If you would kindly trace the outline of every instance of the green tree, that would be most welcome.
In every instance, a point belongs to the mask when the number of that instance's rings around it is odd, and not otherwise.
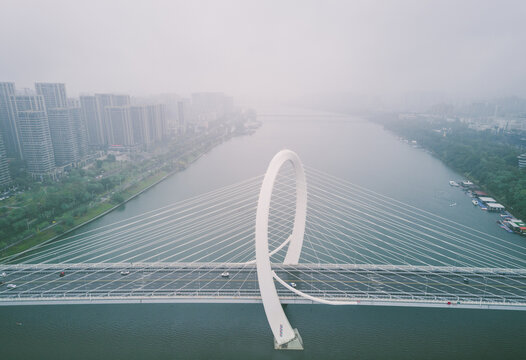
[[[111,200],[112,202],[117,204],[120,203],[124,202],[124,196],[120,193],[116,193],[112,195]]]
[[[69,227],[74,225],[74,220],[73,216],[72,216],[68,214],[63,217],[63,221],[64,225],[68,226]]]

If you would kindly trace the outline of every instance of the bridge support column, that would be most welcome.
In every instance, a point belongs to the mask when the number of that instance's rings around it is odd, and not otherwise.
[[[295,338],[286,343],[280,345],[277,341],[275,337],[274,339],[274,348],[277,350],[303,350],[303,342],[298,330],[295,327],[293,330],[295,334]]]
[[[303,350],[302,340],[297,330],[292,328],[282,308],[275,285],[270,260],[268,241],[268,227],[271,199],[274,183],[282,165],[290,161],[294,167],[296,178],[296,211],[292,233],[288,241],[288,248],[284,263],[289,264],[297,264],[299,259],[302,246],[305,228],[307,200],[306,181],[303,167],[299,158],[295,153],[289,150],[283,150],[274,156],[269,165],[262,184],[259,196],[256,218],[255,236],[256,248],[256,261],[258,281],[262,300],[266,316],[274,336],[274,343],[275,349],[286,350]]]

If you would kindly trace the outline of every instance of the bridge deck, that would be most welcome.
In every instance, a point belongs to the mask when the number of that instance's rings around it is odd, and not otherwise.
[[[5,272],[6,276],[0,279],[4,284],[0,286],[0,305],[91,303],[198,302],[260,302],[260,298],[255,265],[237,264],[146,263],[124,264],[103,264],[38,264],[0,265],[0,272]],[[280,278],[289,283],[296,283],[296,289],[309,295],[329,300],[342,300],[369,305],[382,305],[508,309],[526,310],[526,270],[510,269],[393,266],[321,264],[304,264],[289,266],[274,263],[273,268]],[[277,283],[278,294],[283,303],[313,303],[293,293]],[[6,284],[15,284],[16,288],[8,289]],[[229,272],[228,278],[220,275],[225,271]],[[121,271],[129,271],[128,275],[121,275]],[[65,276],[59,277],[61,271],[65,271]]]

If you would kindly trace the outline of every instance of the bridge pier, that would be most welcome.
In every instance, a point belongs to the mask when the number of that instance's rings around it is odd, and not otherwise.
[[[285,343],[281,344],[280,345],[276,339],[275,337],[274,339],[274,349],[279,350],[304,350],[303,346],[303,342],[298,330],[295,328],[293,329],[294,331],[295,337],[291,340]]]

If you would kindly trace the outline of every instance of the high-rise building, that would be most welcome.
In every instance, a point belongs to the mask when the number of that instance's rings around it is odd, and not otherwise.
[[[68,107],[69,116],[72,126],[73,126],[74,138],[75,143],[79,157],[81,158],[87,155],[89,151],[88,146],[88,140],[86,124],[81,114],[81,107]]]
[[[159,118],[157,113],[158,109],[155,105],[147,105],[146,108],[148,125],[151,139],[155,142],[159,141],[161,138],[159,119]]]
[[[10,184],[11,180],[6,155],[6,153],[3,141],[3,135],[1,129],[0,131],[0,189],[5,187]]]
[[[111,106],[105,108],[106,114],[106,118],[109,124],[111,129],[111,133],[109,134],[108,145],[130,146],[135,144],[133,136],[133,132],[130,120],[130,106]]]
[[[80,159],[80,153],[78,141],[78,133],[76,126],[81,125],[73,119],[71,115],[76,115],[75,111],[70,111],[69,104],[75,105],[75,100],[67,98],[65,84],[61,83],[35,83],[36,92],[44,98],[45,106],[47,111],[51,137],[54,151],[56,165],[60,166],[78,162]]]
[[[68,98],[67,100],[68,108],[80,108],[80,103],[79,99],[73,98]]]
[[[131,102],[130,97],[129,95],[115,94],[111,94],[111,98],[112,106],[129,106]]]
[[[28,93],[23,95],[17,95],[12,98],[15,105],[17,117],[17,126],[22,147],[25,162],[26,160],[27,172],[35,176],[50,175],[54,170],[55,164],[53,148],[49,127],[48,119],[43,97],[38,95],[32,95]]]
[[[45,103],[43,97],[39,95],[32,94],[28,91],[24,91],[24,94],[19,94],[15,95],[12,99],[15,105],[16,113],[23,111],[41,111],[45,113],[46,111]]]
[[[158,110],[157,114],[159,119],[158,122],[160,125],[160,134],[161,132],[160,139],[163,140],[167,138],[168,138],[169,132],[168,124],[167,119],[167,108],[165,104],[157,104]]]
[[[167,135],[168,131],[166,121],[165,109],[165,105],[161,104],[157,104],[153,105],[146,105],[146,111],[149,133],[149,135],[153,142],[162,141]]]
[[[35,83],[35,88],[38,95],[42,95],[47,109],[60,108],[68,108],[68,102],[66,93],[65,84],[61,83]]]
[[[119,107],[130,106],[131,101],[129,95],[109,94],[96,94],[93,96],[88,96],[86,95],[80,96],[80,105],[82,118],[86,126],[88,141],[89,145],[99,147],[105,146],[114,142],[113,135],[112,122],[107,116],[106,108],[111,107]]]
[[[182,134],[186,132],[186,127],[189,120],[189,102],[187,101],[181,100],[183,101],[179,101],[177,105],[178,111],[177,121],[176,125],[177,133]]]
[[[112,134],[112,130],[110,121],[107,117],[106,108],[113,106],[112,99],[112,94],[95,94],[97,109],[98,113],[101,120],[103,135],[103,144],[107,145],[113,142],[111,140]]]
[[[95,94],[96,103],[97,107],[98,115],[100,119],[103,135],[103,144],[107,145],[112,144],[113,140],[112,138],[113,134],[112,123],[107,116],[106,108],[111,107],[121,107],[130,105],[130,95],[103,94]]]
[[[55,164],[53,148],[49,128],[47,114],[43,111],[22,111],[18,113],[18,121],[23,148],[24,156],[26,163],[28,173],[39,176],[48,175],[54,171]]]
[[[98,110],[97,101],[95,96],[80,96],[80,101],[81,115],[86,127],[87,133],[88,143],[90,146],[99,147],[105,145],[105,135],[103,121]]]
[[[16,111],[14,102],[15,90],[15,84],[10,82],[0,82],[0,130],[3,135],[3,140],[7,156],[12,157],[22,158],[23,156],[16,120]]]
[[[159,95],[154,98],[156,103],[164,104],[165,108],[166,119],[167,131],[166,135],[177,133],[178,129],[177,121],[178,117],[178,102],[181,101],[181,97],[179,95],[171,93],[166,93]]]
[[[70,117],[70,112],[68,108],[52,108],[47,110],[50,133],[53,147],[55,162],[56,166],[60,166],[72,163],[76,163],[80,158],[78,149],[76,142],[72,120]]]
[[[134,141],[138,144],[149,146],[153,141],[150,135],[150,131],[148,126],[147,115],[145,106],[130,106],[130,119],[133,133]]]

